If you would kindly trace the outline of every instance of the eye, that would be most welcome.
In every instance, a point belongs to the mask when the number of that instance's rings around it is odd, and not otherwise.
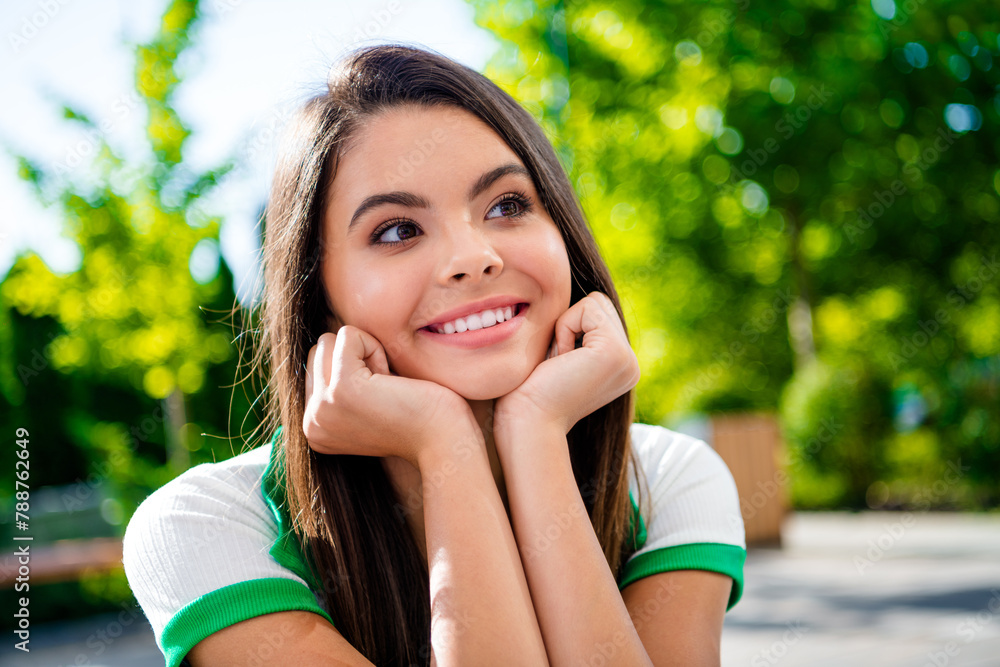
[[[531,209],[532,205],[531,201],[524,193],[518,192],[512,192],[506,194],[491,208],[489,213],[496,211],[500,212],[500,216],[492,216],[488,214],[486,218],[499,217],[515,218],[519,217]]]
[[[407,220],[390,220],[379,227],[372,235],[372,245],[396,245],[405,243],[418,235],[420,230],[416,224]]]

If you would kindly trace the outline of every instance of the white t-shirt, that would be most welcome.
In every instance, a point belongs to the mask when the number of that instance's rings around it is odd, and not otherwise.
[[[203,638],[242,620],[277,611],[310,610],[333,622],[315,592],[319,588],[305,564],[297,543],[290,531],[281,475],[282,458],[277,456],[273,442],[220,462],[194,466],[150,495],[137,509],[126,529],[123,561],[130,586],[152,626],[168,667],[181,665],[188,651]],[[656,426],[634,423],[630,430],[632,446],[646,483],[642,495],[637,492],[633,475],[628,475],[634,519],[640,519],[636,550],[629,558],[618,582],[620,589],[643,577],[670,570],[701,569],[727,574],[734,580],[728,609],[736,603],[742,594],[745,536],[736,487],[724,461],[705,442]],[[643,508],[635,507],[641,495]]]

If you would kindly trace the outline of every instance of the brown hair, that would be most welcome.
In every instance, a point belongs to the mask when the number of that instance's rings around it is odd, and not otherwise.
[[[549,141],[531,115],[485,76],[436,53],[399,45],[379,45],[351,52],[331,74],[326,92],[308,100],[290,122],[276,168],[267,208],[263,254],[265,286],[255,363],[269,389],[264,434],[283,426],[280,444],[293,531],[323,588],[319,593],[339,632],[360,652],[377,665],[429,664],[430,612],[428,573],[408,524],[399,516],[394,490],[379,460],[375,457],[319,455],[310,448],[302,431],[305,396],[305,365],[309,351],[335,314],[330,311],[320,276],[321,228],[327,195],[340,158],[359,121],[400,105],[450,105],[473,113],[504,139],[530,172],[541,201],[564,237],[572,278],[571,304],[595,290],[610,296],[625,326],[618,295],[569,181]],[[634,392],[630,391],[579,421],[567,435],[573,470],[597,537],[616,579],[632,549],[626,455],[636,469],[629,442]]]

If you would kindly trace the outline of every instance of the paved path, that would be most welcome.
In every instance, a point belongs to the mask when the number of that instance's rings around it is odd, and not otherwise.
[[[751,551],[747,558],[745,596],[727,616],[723,642],[723,667],[811,666],[892,667],[1000,667],[1000,515],[872,513],[856,514],[794,514],[784,524],[784,549]]]
[[[1000,515],[870,513],[860,514],[799,514],[789,517],[784,528],[784,547],[779,550],[752,550],[747,560],[745,593],[738,605],[727,615],[722,648],[722,667],[843,667],[1000,667]],[[96,667],[158,667],[164,664],[147,623],[141,618],[123,628],[116,624],[116,614],[33,628],[31,654],[12,652],[10,641],[0,645],[0,665],[7,667],[58,667],[81,664]]]

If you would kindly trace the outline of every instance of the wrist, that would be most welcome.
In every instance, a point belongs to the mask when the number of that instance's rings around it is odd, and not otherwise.
[[[430,472],[451,469],[472,460],[479,458],[486,458],[485,440],[481,431],[476,428],[454,431],[443,432],[431,441],[427,442],[421,448],[414,466],[423,474]]]
[[[525,433],[536,434],[540,432],[551,435],[557,435],[566,436],[571,428],[566,419],[560,419],[544,413],[534,405],[530,405],[523,402],[516,403],[499,404],[494,416],[494,436],[498,443],[502,439],[516,438]]]

